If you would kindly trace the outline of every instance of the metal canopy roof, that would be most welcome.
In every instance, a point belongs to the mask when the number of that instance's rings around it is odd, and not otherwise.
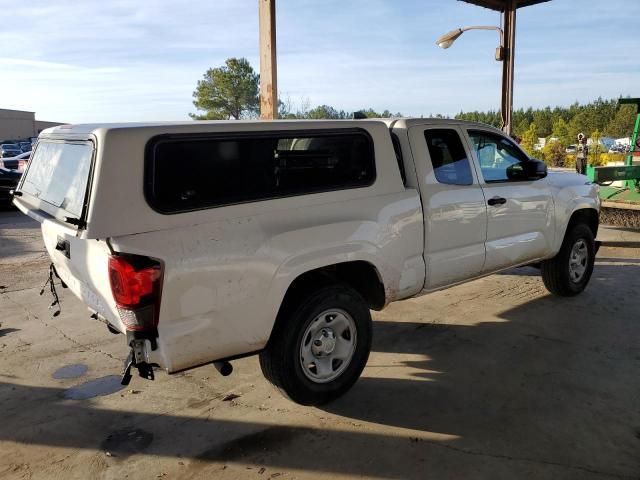
[[[509,0],[458,0],[462,1],[498,11],[504,11],[507,4]],[[551,0],[515,0],[516,8],[520,8],[533,5],[550,1]]]

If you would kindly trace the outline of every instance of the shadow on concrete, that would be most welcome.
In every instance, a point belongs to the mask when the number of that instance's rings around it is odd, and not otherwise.
[[[3,328],[5,329],[0,328],[0,338],[14,332],[20,331],[20,329],[12,328]]]
[[[40,224],[14,207],[13,209],[0,209],[0,230],[7,231],[18,229],[36,230],[40,230]]]
[[[137,454],[187,458],[206,466],[212,462],[252,464],[280,469],[387,478],[423,478],[428,472],[455,478],[475,477],[479,472],[519,472],[576,478],[601,475],[634,478],[640,473],[639,441],[635,434],[640,424],[638,404],[640,352],[637,316],[639,301],[628,293],[636,288],[627,284],[619,273],[626,268],[625,277],[640,274],[638,266],[599,266],[585,295],[568,300],[545,296],[500,313],[498,321],[483,321],[483,311],[468,310],[475,325],[437,324],[387,321],[375,322],[374,350],[381,353],[349,393],[324,410],[354,420],[353,428],[329,423],[327,428],[190,416],[182,410],[163,414],[95,408],[90,401],[64,400],[64,389],[0,383],[0,401],[3,406],[0,441],[78,449],[109,450],[117,460]],[[380,433],[379,425],[401,427],[392,434]],[[225,415],[221,406],[215,416]],[[34,409],[40,409],[34,421]]]
[[[373,350],[390,354],[391,361],[369,369],[348,395],[326,407],[327,411],[356,420],[402,428],[442,433],[456,436],[455,446],[466,451],[490,451],[509,458],[534,458],[542,462],[584,466],[588,470],[636,476],[640,473],[640,444],[635,434],[640,424],[638,404],[640,357],[640,324],[636,321],[640,303],[636,294],[639,281],[630,284],[629,279],[639,278],[640,268],[635,265],[597,265],[590,285],[582,296],[566,299],[550,296],[540,297],[500,313],[498,321],[482,321],[482,311],[470,310],[469,317],[477,321],[475,325],[375,322]],[[410,373],[398,378],[384,372],[397,368]]]
[[[7,285],[12,283],[7,279],[15,277],[18,272],[22,273],[26,266],[31,266],[36,263],[46,263],[46,253],[40,230],[40,224],[16,210],[9,212],[0,212],[0,285]]]

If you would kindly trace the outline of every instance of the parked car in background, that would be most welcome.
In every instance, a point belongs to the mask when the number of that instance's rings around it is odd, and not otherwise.
[[[610,153],[626,153],[628,152],[630,147],[627,145],[619,144],[615,144],[610,147],[609,152]]]
[[[13,198],[11,191],[15,189],[22,175],[20,172],[0,167],[0,207],[9,207]]]
[[[2,165],[4,168],[23,171],[31,155],[32,151],[28,151],[14,157],[7,158],[1,159]]]
[[[0,146],[0,158],[15,157],[23,152],[18,144],[10,143],[6,143],[1,145]]]
[[[565,152],[571,154],[575,154],[577,150],[577,146],[575,145],[571,145],[567,146]]]

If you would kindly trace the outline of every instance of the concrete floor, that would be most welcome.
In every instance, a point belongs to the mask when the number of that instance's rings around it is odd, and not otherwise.
[[[36,225],[15,211],[0,212],[0,479],[246,478],[558,478],[640,478],[640,251],[635,234],[610,230],[603,233],[616,247],[602,247],[591,284],[583,295],[570,300],[549,297],[535,269],[522,268],[392,306],[375,316],[373,352],[362,378],[345,397],[325,408],[302,408],[283,398],[262,379],[256,357],[234,362],[235,374],[224,379],[210,366],[169,377],[161,372],[154,383],[135,377],[130,386],[114,392],[126,350],[123,337],[109,334],[103,324],[90,320],[82,304],[62,289],[62,315],[52,319],[49,296],[38,296],[48,264]]]

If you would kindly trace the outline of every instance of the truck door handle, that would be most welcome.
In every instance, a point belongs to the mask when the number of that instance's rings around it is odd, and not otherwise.
[[[497,196],[495,196],[487,201],[488,205],[493,206],[502,205],[506,204],[507,200],[505,198]]]

